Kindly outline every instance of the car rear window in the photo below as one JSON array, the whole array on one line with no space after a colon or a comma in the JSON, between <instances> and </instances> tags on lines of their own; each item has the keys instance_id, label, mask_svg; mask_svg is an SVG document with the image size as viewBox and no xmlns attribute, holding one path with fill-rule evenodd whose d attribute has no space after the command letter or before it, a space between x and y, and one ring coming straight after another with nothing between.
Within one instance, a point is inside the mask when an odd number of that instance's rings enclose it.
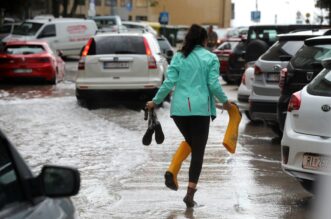
<instances>
[{"instance_id":1,"label":"car rear window","mask_svg":"<svg viewBox=\"0 0 331 219\"><path fill-rule=\"evenodd\" d=\"M45 52L45 49L40 45L11 45L13 46L9 46L5 47L4 52L4 53L9 54L25 54L23 55L30 54L36 54Z\"/></svg>"},{"instance_id":2,"label":"car rear window","mask_svg":"<svg viewBox=\"0 0 331 219\"><path fill-rule=\"evenodd\" d=\"M20 25L14 28L13 34L20 35L25 35L34 36L42 26L44 24L39 23L29 22L25 22Z\"/></svg>"},{"instance_id":3,"label":"car rear window","mask_svg":"<svg viewBox=\"0 0 331 219\"><path fill-rule=\"evenodd\" d=\"M317 76L308 86L307 91L312 95L324 96L331 97L331 70L329 69L325 69L321 71Z\"/></svg>"},{"instance_id":4,"label":"car rear window","mask_svg":"<svg viewBox=\"0 0 331 219\"><path fill-rule=\"evenodd\" d=\"M287 55L294 56L299 49L303 46L304 42L302 41L278 41L271 47L270 48L267 52L263 54L261 58L264 60L271 61L280 61L280 56L283 55Z\"/></svg>"},{"instance_id":5,"label":"car rear window","mask_svg":"<svg viewBox=\"0 0 331 219\"><path fill-rule=\"evenodd\" d=\"M331 57L331 45L308 46L304 45L291 60L291 64L294 68L307 69L311 69L313 68L312 64L318 62L320 63L323 59L330 57Z\"/></svg>"},{"instance_id":6,"label":"car rear window","mask_svg":"<svg viewBox=\"0 0 331 219\"><path fill-rule=\"evenodd\" d=\"M140 36L104 36L106 37L101 37L96 39L95 41L95 45L92 45L90 51L89 50L89 55L93 55L114 54L146 54L146 51L144 42L144 38ZM95 46L95 48L92 47Z\"/></svg>"}]
</instances>

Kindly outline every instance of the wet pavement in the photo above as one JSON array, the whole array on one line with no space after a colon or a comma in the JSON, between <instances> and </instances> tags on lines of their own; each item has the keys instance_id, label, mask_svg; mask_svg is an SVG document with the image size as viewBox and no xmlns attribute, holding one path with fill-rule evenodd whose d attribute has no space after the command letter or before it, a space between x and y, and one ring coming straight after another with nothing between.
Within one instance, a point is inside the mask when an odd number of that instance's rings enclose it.
<instances>
[{"instance_id":1,"label":"wet pavement","mask_svg":"<svg viewBox=\"0 0 331 219\"><path fill-rule=\"evenodd\" d=\"M166 103L156 111L167 139L160 146L153 141L150 146L145 146L140 142L148 124L143 119L143 111L130 109L120 106L89 110L78 105L74 95L74 76L68 75L67 80L55 86L45 85L0 85L0 127L8 136L35 172L39 173L41 166L48 163L75 166L81 171L82 183L80 193L72 199L81 218L162 218L166 219L183 218L223 218L227 219L274 218L284 219L309 218L309 210L313 201L312 196L301 188L299 183L282 172L280 165L280 143L272 140L275 136L264 124L251 124L244 115L240 125L240 134L236 154L230 155L221 144L228 120L227 112L218 111L218 117L211 124L203 168L195 198L199 205L196 209L187 210L182 200L186 192L189 159L183 163L181 171L178 176L180 189L176 192L165 188L163 175L182 137L169 116L170 104ZM223 85L231 99L236 99L237 86Z\"/></svg>"}]
</instances>

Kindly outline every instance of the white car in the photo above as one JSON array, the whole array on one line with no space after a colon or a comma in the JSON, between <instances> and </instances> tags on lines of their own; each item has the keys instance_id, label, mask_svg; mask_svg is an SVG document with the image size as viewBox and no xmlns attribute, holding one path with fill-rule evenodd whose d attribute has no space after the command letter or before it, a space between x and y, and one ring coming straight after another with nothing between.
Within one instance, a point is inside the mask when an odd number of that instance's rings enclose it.
<instances>
[{"instance_id":1,"label":"white car","mask_svg":"<svg viewBox=\"0 0 331 219\"><path fill-rule=\"evenodd\" d=\"M151 33L155 36L157 36L158 35L156 30L153 29L149 24L141 22L124 21L122 21L122 25L126 27L128 32L135 31L142 31Z\"/></svg>"},{"instance_id":2,"label":"white car","mask_svg":"<svg viewBox=\"0 0 331 219\"><path fill-rule=\"evenodd\" d=\"M281 142L282 160L281 164L283 171L296 178L301 183L303 187L309 191L313 191L312 189L315 181L321 176L330 176L331 152L331 79L331 59L327 59L322 62L325 69L320 72L315 79L301 90L293 94L290 101L286 118L285 127L283 137Z\"/></svg>"},{"instance_id":3,"label":"white car","mask_svg":"<svg viewBox=\"0 0 331 219\"><path fill-rule=\"evenodd\" d=\"M76 81L76 97L79 102L89 102L107 93L105 97L112 101L121 101L128 98L134 101L145 101L153 97L163 82L168 65L167 60L161 54L159 45L153 34L149 33L110 33L106 34L98 34L91 38L83 50L78 66L78 75Z\"/></svg>"},{"instance_id":4,"label":"white car","mask_svg":"<svg viewBox=\"0 0 331 219\"><path fill-rule=\"evenodd\" d=\"M251 118L249 112L249 102L248 102L250 94L251 94L252 86L254 78L254 65L255 61L251 61L253 62L249 62L246 64L246 68L243 74L240 86L239 86L237 95L238 105L241 111L242 111L246 114L247 118L251 120Z\"/></svg>"}]
</instances>

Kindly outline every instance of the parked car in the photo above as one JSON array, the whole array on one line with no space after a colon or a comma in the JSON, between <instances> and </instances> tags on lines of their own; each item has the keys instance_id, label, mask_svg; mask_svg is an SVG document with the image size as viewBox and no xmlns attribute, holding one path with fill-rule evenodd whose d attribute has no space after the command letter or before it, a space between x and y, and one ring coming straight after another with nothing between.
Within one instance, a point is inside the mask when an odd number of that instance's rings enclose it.
<instances>
[{"instance_id":1,"label":"parked car","mask_svg":"<svg viewBox=\"0 0 331 219\"><path fill-rule=\"evenodd\" d=\"M281 141L281 152L282 160L281 164L283 171L297 179L306 190L313 192L314 184L321 176L330 176L330 165L331 152L330 148L331 142L331 68L331 59L329 58L322 62L325 69L320 72L317 77L301 90L292 94L288 107L283 138Z\"/></svg>"},{"instance_id":2,"label":"parked car","mask_svg":"<svg viewBox=\"0 0 331 219\"><path fill-rule=\"evenodd\" d=\"M80 186L80 175L77 169L69 167L64 167L49 165L43 166L41 172L38 176L34 176L27 164L3 132L0 131L0 218L8 218L23 219L30 218L39 219L43 218L54 219L69 219L78 218L74 206L69 197L78 194Z\"/></svg>"},{"instance_id":3,"label":"parked car","mask_svg":"<svg viewBox=\"0 0 331 219\"><path fill-rule=\"evenodd\" d=\"M14 28L20 25L22 23L6 23L0 26L0 41L1 43L2 39L9 35L13 32Z\"/></svg>"},{"instance_id":4,"label":"parked car","mask_svg":"<svg viewBox=\"0 0 331 219\"><path fill-rule=\"evenodd\" d=\"M107 16L96 16L89 18L96 22L97 27L99 32L117 32L121 30L122 27L123 29L121 17L117 15L111 15Z\"/></svg>"},{"instance_id":5,"label":"parked car","mask_svg":"<svg viewBox=\"0 0 331 219\"><path fill-rule=\"evenodd\" d=\"M155 36L157 36L158 35L156 30L152 28L149 24L141 22L124 21L123 20L122 25L126 27L129 32L133 30L133 31L137 31L138 30L142 32L143 31L151 33Z\"/></svg>"},{"instance_id":6,"label":"parked car","mask_svg":"<svg viewBox=\"0 0 331 219\"><path fill-rule=\"evenodd\" d=\"M161 54L160 48L156 39L152 33L110 33L108 34L98 34L90 39L84 49L78 65L78 74L76 82L76 96L79 103L85 103L89 104L93 99L100 97L103 93L107 93L108 99L112 101L123 101L123 99L130 99L130 101L145 101L155 95L155 94L165 78L165 74L168 64L166 60Z\"/></svg>"},{"instance_id":7,"label":"parked car","mask_svg":"<svg viewBox=\"0 0 331 219\"><path fill-rule=\"evenodd\" d=\"M251 94L249 98L249 111L252 119L265 121L275 132L277 134L281 136L281 131L280 133L277 117L277 105L280 94L279 81L280 73L281 69L286 67L289 61L303 45L305 39L322 35L327 31L325 30L318 31L304 31L279 35L278 36L278 41L255 62L254 80Z\"/></svg>"},{"instance_id":8,"label":"parked car","mask_svg":"<svg viewBox=\"0 0 331 219\"><path fill-rule=\"evenodd\" d=\"M242 45L241 39L237 38L231 38L226 41L225 41L212 52L218 56L220 63L220 75L222 76L223 80L227 82L227 83L231 83L235 82L238 83L238 81L233 81L233 79L232 75L236 74L237 72L241 72L238 74L242 75L242 72L246 69L240 64L238 70L238 64L242 61L244 61L241 57L241 43Z\"/></svg>"},{"instance_id":9,"label":"parked car","mask_svg":"<svg viewBox=\"0 0 331 219\"><path fill-rule=\"evenodd\" d=\"M54 50L52 51L61 50L64 56L75 55L79 55L80 50L86 43L90 37L96 34L97 27L94 21L92 20L69 18L57 18L53 19L35 19L27 20L19 26L15 28L12 34L4 38L2 42L17 41L17 40L24 41L28 41L32 40L41 39L48 42L49 46Z\"/></svg>"},{"instance_id":10,"label":"parked car","mask_svg":"<svg viewBox=\"0 0 331 219\"><path fill-rule=\"evenodd\" d=\"M243 33L241 38L244 43L241 43L236 56L238 56L239 62L235 61L234 64L236 66L235 69L245 69L245 64L251 61L255 61L273 45L278 39L277 35L295 31L310 30L319 29L323 27L327 29L327 26L319 25L253 25L248 27L247 33L246 35L246 31ZM240 82L242 75L244 71L230 71L229 77L231 77L231 82Z\"/></svg>"},{"instance_id":11,"label":"parked car","mask_svg":"<svg viewBox=\"0 0 331 219\"><path fill-rule=\"evenodd\" d=\"M254 66L255 62L253 61L246 64L246 68L242 77L241 83L238 89L237 95L238 105L241 111L243 111L248 119L251 120L252 120L249 112L249 97L251 93L252 89L252 85L254 80Z\"/></svg>"},{"instance_id":12,"label":"parked car","mask_svg":"<svg viewBox=\"0 0 331 219\"><path fill-rule=\"evenodd\" d=\"M157 40L160 47L161 53L166 59L168 63L169 65L170 63L175 51L174 50L170 43L169 42L165 37L161 36L156 38L158 39Z\"/></svg>"},{"instance_id":13,"label":"parked car","mask_svg":"<svg viewBox=\"0 0 331 219\"><path fill-rule=\"evenodd\" d=\"M65 64L61 57L54 53L49 46L47 42L43 41L13 41L7 43L4 48L0 55L0 81L13 80L41 79L46 82L50 84L55 84L59 81L63 80L65 72Z\"/></svg>"},{"instance_id":14,"label":"parked car","mask_svg":"<svg viewBox=\"0 0 331 219\"><path fill-rule=\"evenodd\" d=\"M324 58L331 57L331 36L322 36L318 37L312 38L305 40L305 44L290 61L286 68L282 72L280 75L279 87L280 85L281 94L278 101L277 108L277 117L279 125L280 130L283 131L284 126L287 112L287 107L289 103L291 95L295 92L300 90L307 84L314 79L319 72L323 69L321 62ZM324 34L325 35L331 32L329 31Z\"/></svg>"}]
</instances>

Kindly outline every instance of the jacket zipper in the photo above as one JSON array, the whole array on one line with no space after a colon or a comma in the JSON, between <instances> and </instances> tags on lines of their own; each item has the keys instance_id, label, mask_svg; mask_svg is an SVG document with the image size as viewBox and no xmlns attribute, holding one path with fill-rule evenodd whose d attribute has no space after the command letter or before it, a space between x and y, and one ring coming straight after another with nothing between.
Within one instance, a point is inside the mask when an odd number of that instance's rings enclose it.
<instances>
[{"instance_id":1,"label":"jacket zipper","mask_svg":"<svg viewBox=\"0 0 331 219\"><path fill-rule=\"evenodd\" d=\"M208 95L208 112L210 112L210 97Z\"/></svg>"},{"instance_id":2,"label":"jacket zipper","mask_svg":"<svg viewBox=\"0 0 331 219\"><path fill-rule=\"evenodd\" d=\"M191 112L191 108L190 99L188 96L188 107L190 112Z\"/></svg>"}]
</instances>

